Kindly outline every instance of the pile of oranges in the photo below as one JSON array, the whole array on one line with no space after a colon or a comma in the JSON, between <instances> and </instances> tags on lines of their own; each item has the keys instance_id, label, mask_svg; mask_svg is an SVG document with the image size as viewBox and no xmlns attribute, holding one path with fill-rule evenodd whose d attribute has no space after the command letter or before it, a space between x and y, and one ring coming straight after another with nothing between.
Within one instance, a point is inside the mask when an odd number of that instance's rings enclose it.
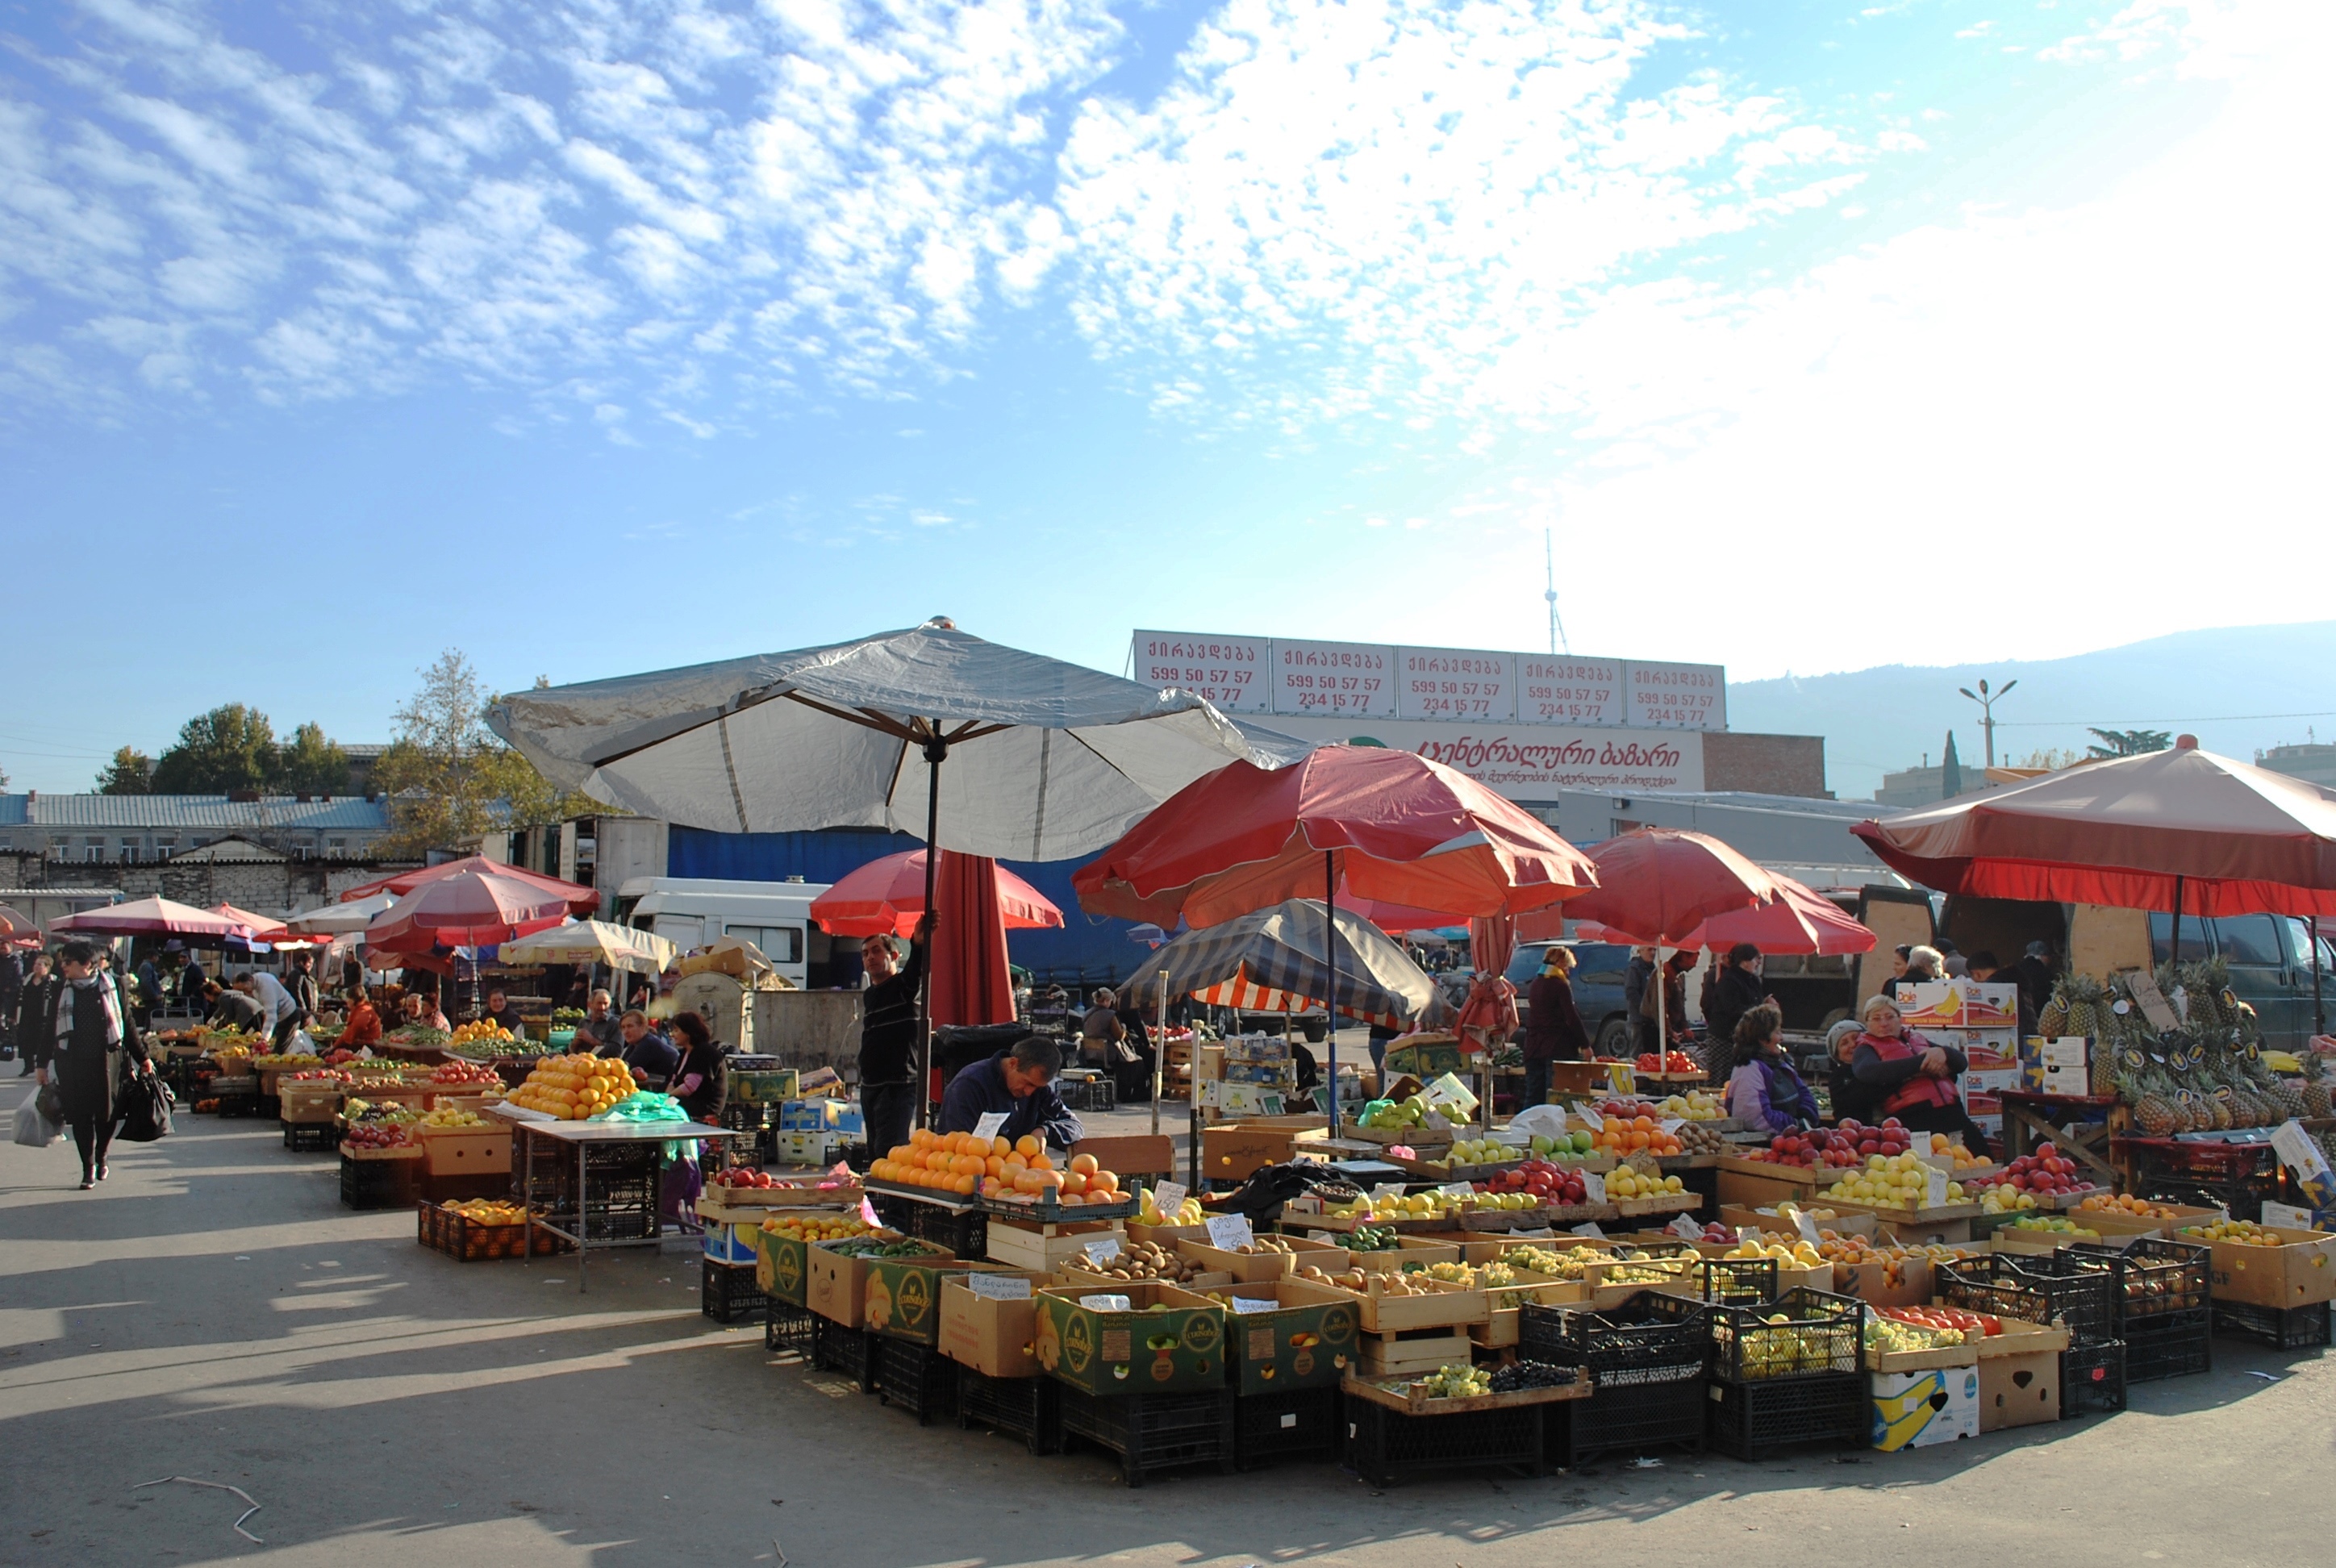
<instances>
[{"instance_id":1,"label":"pile of oranges","mask_svg":"<svg viewBox=\"0 0 2336 1568\"><path fill-rule=\"evenodd\" d=\"M621 1062L587 1053L548 1057L535 1066L525 1082L507 1097L507 1104L543 1113L558 1119L581 1120L603 1112L631 1096L637 1088L628 1068Z\"/></svg>"},{"instance_id":2,"label":"pile of oranges","mask_svg":"<svg viewBox=\"0 0 2336 1568\"><path fill-rule=\"evenodd\" d=\"M907 1144L896 1146L870 1166L871 1179L964 1196L978 1194L993 1199L1041 1201L1050 1197L1065 1205L1121 1201L1117 1175L1102 1168L1092 1155L1076 1154L1061 1169L1038 1137L982 1139L971 1134L940 1134L919 1128Z\"/></svg>"},{"instance_id":3,"label":"pile of oranges","mask_svg":"<svg viewBox=\"0 0 2336 1568\"><path fill-rule=\"evenodd\" d=\"M1676 1135L1663 1131L1658 1119L1644 1115L1627 1118L1609 1115L1593 1138L1595 1149L1621 1155L1641 1152L1657 1157L1680 1154L1684 1149Z\"/></svg>"}]
</instances>

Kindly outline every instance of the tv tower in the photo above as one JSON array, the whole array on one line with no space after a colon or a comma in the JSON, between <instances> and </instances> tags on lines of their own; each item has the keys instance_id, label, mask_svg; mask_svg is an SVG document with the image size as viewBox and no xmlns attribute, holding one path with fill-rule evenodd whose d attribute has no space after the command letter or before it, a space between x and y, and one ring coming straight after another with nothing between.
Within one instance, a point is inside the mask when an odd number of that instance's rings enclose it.
<instances>
[{"instance_id":1,"label":"tv tower","mask_svg":"<svg viewBox=\"0 0 2336 1568\"><path fill-rule=\"evenodd\" d=\"M1555 657L1562 643L1565 652L1570 653L1570 641L1565 638L1558 606L1558 595L1554 588L1553 556L1551 531L1544 529L1545 573L1545 599L1548 607L1550 628L1550 654Z\"/></svg>"}]
</instances>

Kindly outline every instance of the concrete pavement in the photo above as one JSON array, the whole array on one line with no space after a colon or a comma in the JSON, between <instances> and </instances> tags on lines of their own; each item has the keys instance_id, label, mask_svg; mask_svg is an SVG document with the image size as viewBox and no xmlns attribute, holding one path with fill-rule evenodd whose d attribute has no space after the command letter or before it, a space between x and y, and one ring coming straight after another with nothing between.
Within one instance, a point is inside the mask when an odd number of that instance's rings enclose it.
<instances>
[{"instance_id":1,"label":"concrete pavement","mask_svg":"<svg viewBox=\"0 0 2336 1568\"><path fill-rule=\"evenodd\" d=\"M1673 1456L1660 1468L1410 1485L1381 1495L1329 1464L1163 1479L1131 1493L1096 1454L1033 1459L1011 1440L914 1420L801 1365L774 1364L755 1329L716 1328L697 1313L696 1260L688 1246L596 1256L585 1295L569 1261L459 1264L416 1246L410 1215L342 1210L332 1157L284 1152L274 1125L186 1115L172 1140L117 1150L112 1181L82 1194L71 1149L0 1146L0 1441L8 1457L0 1563L187 1563L245 1558L334 1565L777 1563L800 1565L1292 1563L1478 1568L1575 1559L1757 1566L1846 1561L2281 1563L2319 1561L2336 1421L2336 1373L2318 1353L2271 1354L2218 1340L2214 1374L2137 1389L2130 1412L1898 1456L1815 1454L1761 1466ZM229 1484L263 1504L246 1544L229 1527L245 1505L219 1491L136 1484L174 1475Z\"/></svg>"}]
</instances>

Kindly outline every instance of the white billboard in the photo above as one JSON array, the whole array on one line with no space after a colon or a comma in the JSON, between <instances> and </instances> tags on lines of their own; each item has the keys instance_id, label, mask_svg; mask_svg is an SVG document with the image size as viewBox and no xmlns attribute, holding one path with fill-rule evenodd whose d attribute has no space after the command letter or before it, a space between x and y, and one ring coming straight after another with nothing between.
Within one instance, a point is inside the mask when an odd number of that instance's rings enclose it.
<instances>
[{"instance_id":1,"label":"white billboard","mask_svg":"<svg viewBox=\"0 0 2336 1568\"><path fill-rule=\"evenodd\" d=\"M1397 712L1401 717L1457 721L1510 720L1514 716L1517 657L1504 652L1406 647L1396 649L1398 676Z\"/></svg>"},{"instance_id":2,"label":"white billboard","mask_svg":"<svg viewBox=\"0 0 2336 1568\"><path fill-rule=\"evenodd\" d=\"M1391 717L1397 714L1396 649L1386 645L1276 639L1272 639L1272 703L1275 715Z\"/></svg>"},{"instance_id":3,"label":"white billboard","mask_svg":"<svg viewBox=\"0 0 2336 1568\"><path fill-rule=\"evenodd\" d=\"M1246 715L1271 713L1270 641L1265 638L1138 630L1134 635L1134 678L1143 684L1163 688L1174 687L1194 692L1224 713Z\"/></svg>"},{"instance_id":4,"label":"white billboard","mask_svg":"<svg viewBox=\"0 0 2336 1568\"><path fill-rule=\"evenodd\" d=\"M1494 722L1478 725L1395 719L1363 723L1336 718L1275 716L1267 726L1307 741L1370 744L1413 751L1446 765L1511 798L1531 801L1552 798L1548 792L1562 789L1640 793L1702 790L1705 777L1701 734L1684 731L1657 734L1612 729Z\"/></svg>"},{"instance_id":5,"label":"white billboard","mask_svg":"<svg viewBox=\"0 0 2336 1568\"><path fill-rule=\"evenodd\" d=\"M1726 727L1724 673L1716 666L1646 662L1633 660L1626 663L1628 699L1626 724L1635 727L1679 728L1719 730Z\"/></svg>"},{"instance_id":6,"label":"white billboard","mask_svg":"<svg viewBox=\"0 0 2336 1568\"><path fill-rule=\"evenodd\" d=\"M1526 723L1620 726L1627 723L1624 667L1621 661L1567 656L1518 655L1519 688L1516 718Z\"/></svg>"}]
</instances>

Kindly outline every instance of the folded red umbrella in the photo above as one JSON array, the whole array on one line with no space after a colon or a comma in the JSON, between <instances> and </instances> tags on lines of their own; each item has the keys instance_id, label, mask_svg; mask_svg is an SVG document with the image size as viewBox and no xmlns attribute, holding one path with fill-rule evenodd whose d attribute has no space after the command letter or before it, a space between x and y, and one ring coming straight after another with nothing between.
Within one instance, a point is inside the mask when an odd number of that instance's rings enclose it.
<instances>
[{"instance_id":1,"label":"folded red umbrella","mask_svg":"<svg viewBox=\"0 0 2336 1568\"><path fill-rule=\"evenodd\" d=\"M521 867L489 860L481 856L471 856L383 878L343 891L337 901L351 902L385 891L403 896L429 882L482 869L563 896L569 911L581 915L595 912L601 899L597 890Z\"/></svg>"},{"instance_id":2,"label":"folded red umbrella","mask_svg":"<svg viewBox=\"0 0 2336 1568\"><path fill-rule=\"evenodd\" d=\"M1195 782L1165 801L1073 878L1083 910L1172 926L1179 917L1198 929L1299 897L1323 898L1339 880L1358 899L1470 918L1541 909L1588 891L1597 879L1587 857L1513 803L1460 773L1416 754L1376 747L1325 746L1288 766L1270 771L1239 761Z\"/></svg>"},{"instance_id":3,"label":"folded red umbrella","mask_svg":"<svg viewBox=\"0 0 2336 1568\"><path fill-rule=\"evenodd\" d=\"M935 902L939 909L931 956L930 1017L934 1025L977 1025L1013 1022L1017 1014L1007 958L1006 926L999 905L999 873L990 859L944 851L938 869Z\"/></svg>"},{"instance_id":4,"label":"folded red umbrella","mask_svg":"<svg viewBox=\"0 0 2336 1568\"><path fill-rule=\"evenodd\" d=\"M857 937L887 934L910 936L925 908L926 852L922 848L881 858L849 872L811 903L810 916L832 935ZM988 860L996 887L996 900L1007 929L1060 928L1064 922L1062 911L1022 878Z\"/></svg>"},{"instance_id":5,"label":"folded red umbrella","mask_svg":"<svg viewBox=\"0 0 2336 1568\"><path fill-rule=\"evenodd\" d=\"M475 865L419 884L366 926L363 934L369 950L397 951L499 944L563 922L569 911L569 899L540 885L540 879L526 880L504 874L493 862L480 861Z\"/></svg>"}]
</instances>

